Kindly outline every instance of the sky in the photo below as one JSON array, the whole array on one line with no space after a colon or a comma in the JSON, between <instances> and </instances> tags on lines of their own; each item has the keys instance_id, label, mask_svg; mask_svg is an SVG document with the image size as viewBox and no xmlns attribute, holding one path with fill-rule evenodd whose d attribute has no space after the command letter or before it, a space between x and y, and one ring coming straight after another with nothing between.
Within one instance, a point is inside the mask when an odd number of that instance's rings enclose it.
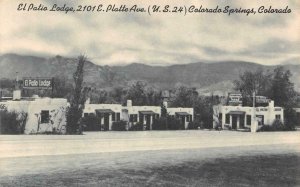
<instances>
[{"instance_id":1,"label":"sky","mask_svg":"<svg viewBox=\"0 0 300 187\"><path fill-rule=\"evenodd\" d=\"M151 65L160 65L181 64L199 62L234 61L247 61L266 65L285 64L300 64L300 0L255 0L251 1L237 0L200 0L196 1L186 0L143 0L116 0L112 1L90 0L83 1L75 0L30 0L26 1L16 0L0 0L0 54L12 53L50 57L56 55L68 57L75 57L81 54L85 54L93 62L97 64L118 65L134 63L143 63ZM96 6L103 3L104 10L109 4L118 6L123 5L130 7L134 5L147 8L153 5L164 7L164 5L189 7L193 5L198 8L202 5L202 7L213 9L217 6L223 10L226 5L232 8L257 9L261 6L285 9L287 5L292 12L288 14L239 14L230 14L192 13L185 15L181 13L146 13L102 12L76 12L72 13L41 11L17 11L18 5L25 1L28 5L32 3L36 6L42 5L51 8L54 4L71 6L86 5Z\"/></svg>"}]
</instances>

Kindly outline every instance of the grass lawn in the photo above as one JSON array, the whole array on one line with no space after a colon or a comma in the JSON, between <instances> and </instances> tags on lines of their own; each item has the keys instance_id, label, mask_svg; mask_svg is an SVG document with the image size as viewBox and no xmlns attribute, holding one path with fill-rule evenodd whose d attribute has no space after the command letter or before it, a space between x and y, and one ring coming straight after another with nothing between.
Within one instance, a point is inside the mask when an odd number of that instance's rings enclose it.
<instances>
[{"instance_id":1,"label":"grass lawn","mask_svg":"<svg viewBox=\"0 0 300 187\"><path fill-rule=\"evenodd\" d=\"M58 171L52 171L48 173L20 175L21 176L2 176L0 179L0 186L231 186L294 186L300 186L300 154L271 154L267 155L237 156L223 158L203 159L188 161L179 164L175 164L170 162L163 162L158 166L126 167L99 169L102 168L84 166L80 169L70 169Z\"/></svg>"}]
</instances>

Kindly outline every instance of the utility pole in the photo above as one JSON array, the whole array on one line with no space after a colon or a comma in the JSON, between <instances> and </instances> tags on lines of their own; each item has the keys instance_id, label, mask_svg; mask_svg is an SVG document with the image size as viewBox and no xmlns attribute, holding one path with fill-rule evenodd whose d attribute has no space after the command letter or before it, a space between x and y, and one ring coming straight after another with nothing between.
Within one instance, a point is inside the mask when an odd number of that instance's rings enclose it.
<instances>
[{"instance_id":1,"label":"utility pole","mask_svg":"<svg viewBox=\"0 0 300 187\"><path fill-rule=\"evenodd\" d=\"M18 90L19 88L19 82L18 73L20 72L16 72L16 82L15 89Z\"/></svg>"},{"instance_id":2,"label":"utility pole","mask_svg":"<svg viewBox=\"0 0 300 187\"><path fill-rule=\"evenodd\" d=\"M256 113L255 105L256 103L255 104L256 98L256 93L257 92L253 91L253 108L252 106L253 110L253 116L251 126L251 132L256 132L257 128Z\"/></svg>"}]
</instances>

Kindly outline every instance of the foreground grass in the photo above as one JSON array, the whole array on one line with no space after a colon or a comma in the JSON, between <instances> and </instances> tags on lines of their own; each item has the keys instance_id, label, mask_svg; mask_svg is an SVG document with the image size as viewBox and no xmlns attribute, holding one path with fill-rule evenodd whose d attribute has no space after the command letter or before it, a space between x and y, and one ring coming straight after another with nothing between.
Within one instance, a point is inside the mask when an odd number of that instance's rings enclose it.
<instances>
[{"instance_id":1,"label":"foreground grass","mask_svg":"<svg viewBox=\"0 0 300 187\"><path fill-rule=\"evenodd\" d=\"M114 168L103 170L93 168L83 167L79 170L69 170L62 172L54 172L42 174L33 174L10 177L8 176L0 178L0 186L231 186L300 186L300 156L296 154L282 154L280 155L268 155L242 156L231 158L220 158L186 162L176 165L168 163L160 164L162 166L129 168L123 167L118 169Z\"/></svg>"}]
</instances>

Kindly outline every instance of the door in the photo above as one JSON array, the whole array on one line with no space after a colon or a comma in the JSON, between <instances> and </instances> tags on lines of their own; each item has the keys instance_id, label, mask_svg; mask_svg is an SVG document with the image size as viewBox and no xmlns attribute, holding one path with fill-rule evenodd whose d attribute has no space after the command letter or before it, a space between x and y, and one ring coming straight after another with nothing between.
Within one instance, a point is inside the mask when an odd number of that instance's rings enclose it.
<instances>
[{"instance_id":1,"label":"door","mask_svg":"<svg viewBox=\"0 0 300 187\"><path fill-rule=\"evenodd\" d=\"M240 115L240 128L244 128L245 126L245 115Z\"/></svg>"},{"instance_id":2,"label":"door","mask_svg":"<svg viewBox=\"0 0 300 187\"><path fill-rule=\"evenodd\" d=\"M232 129L237 129L237 116L236 115L232 115Z\"/></svg>"},{"instance_id":3,"label":"door","mask_svg":"<svg viewBox=\"0 0 300 187\"><path fill-rule=\"evenodd\" d=\"M186 119L185 121L186 117L187 116L182 116L181 120L182 126L184 129L185 127L185 123Z\"/></svg>"},{"instance_id":4,"label":"door","mask_svg":"<svg viewBox=\"0 0 300 187\"><path fill-rule=\"evenodd\" d=\"M147 115L145 116L146 120L146 130L150 130L150 129L151 115Z\"/></svg>"},{"instance_id":5,"label":"door","mask_svg":"<svg viewBox=\"0 0 300 187\"><path fill-rule=\"evenodd\" d=\"M107 131L109 130L109 114L104 114L104 130Z\"/></svg>"}]
</instances>

